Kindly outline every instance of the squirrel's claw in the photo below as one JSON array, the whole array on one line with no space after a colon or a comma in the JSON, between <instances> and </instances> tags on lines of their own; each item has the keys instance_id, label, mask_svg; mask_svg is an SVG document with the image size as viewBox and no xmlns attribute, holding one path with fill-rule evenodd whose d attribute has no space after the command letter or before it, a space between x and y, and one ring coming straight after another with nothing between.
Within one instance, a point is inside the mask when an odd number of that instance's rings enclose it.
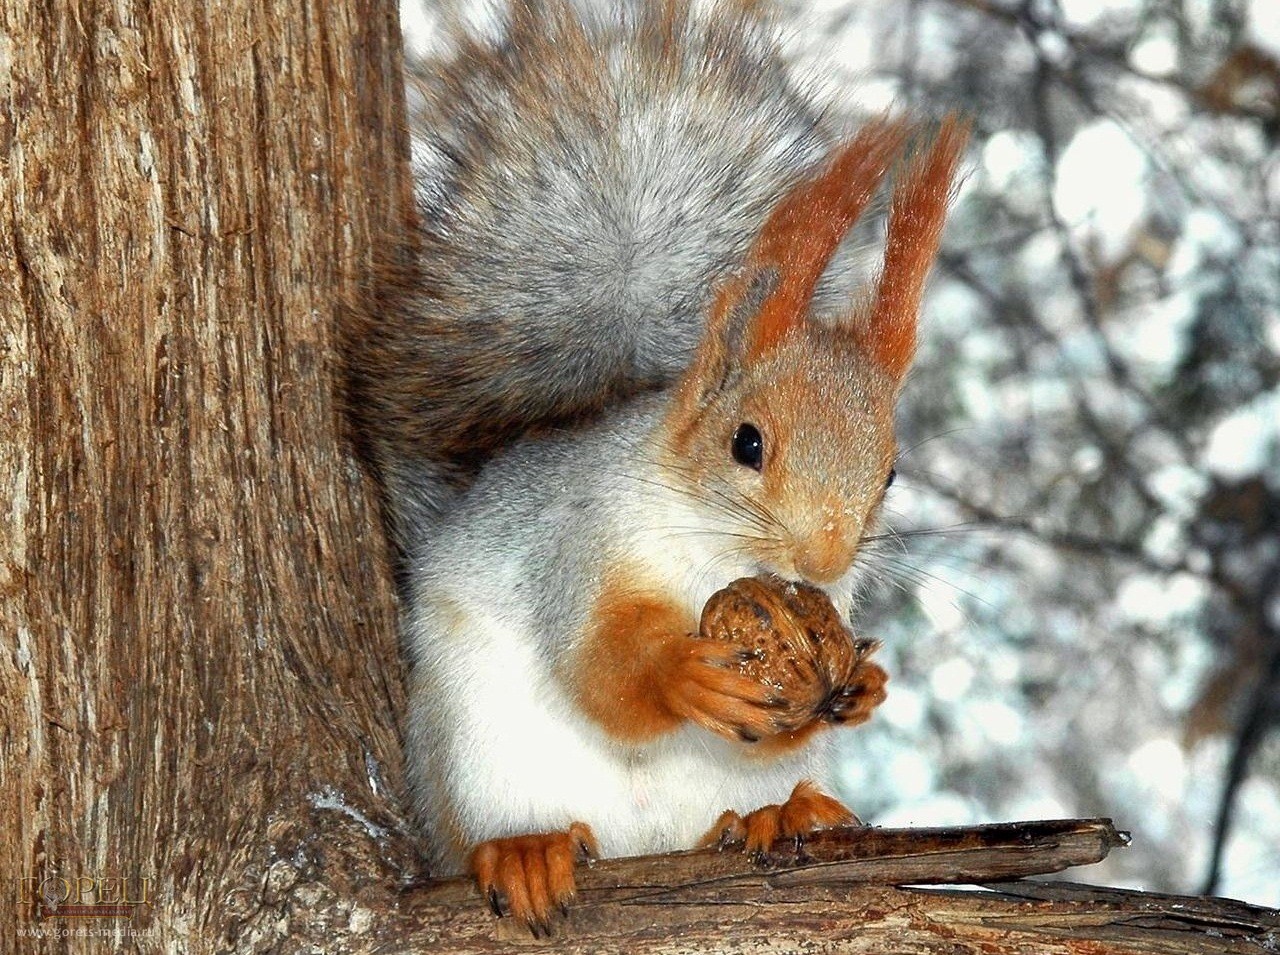
<instances>
[{"instance_id":1,"label":"squirrel's claw","mask_svg":"<svg viewBox=\"0 0 1280 955\"><path fill-rule=\"evenodd\" d=\"M876 707L883 703L886 697L885 685L888 678L884 670L877 664L869 661L859 663L852 679L848 684L835 690L818 708L818 717L827 722L843 725L858 725L868 720Z\"/></svg>"},{"instance_id":2,"label":"squirrel's claw","mask_svg":"<svg viewBox=\"0 0 1280 955\"><path fill-rule=\"evenodd\" d=\"M782 837L791 840L798 859L802 854L805 837L814 831L839 825L860 824L858 817L835 799L821 792L810 781L800 781L784 804L766 806L742 816L732 810L723 813L712 828L698 843L699 847L716 845L722 849L734 845L742 845L754 864L764 864L775 841Z\"/></svg>"},{"instance_id":3,"label":"squirrel's claw","mask_svg":"<svg viewBox=\"0 0 1280 955\"><path fill-rule=\"evenodd\" d=\"M492 840L478 844L471 853L470 868L492 912L499 917L510 916L525 923L535 938L550 937L553 911L567 915L569 902L576 894L574 867L580 861L588 861L598 854L596 840L589 827L576 822L565 832L533 834Z\"/></svg>"},{"instance_id":4,"label":"squirrel's claw","mask_svg":"<svg viewBox=\"0 0 1280 955\"><path fill-rule=\"evenodd\" d=\"M697 843L698 848L716 847L720 851L742 841L745 837L745 828L742 816L733 810L725 810L713 826Z\"/></svg>"},{"instance_id":5,"label":"squirrel's claw","mask_svg":"<svg viewBox=\"0 0 1280 955\"><path fill-rule=\"evenodd\" d=\"M577 852L578 862L589 864L594 863L599 856L599 848L593 833L589 826L583 823L575 823L570 826L569 835L573 838Z\"/></svg>"},{"instance_id":6,"label":"squirrel's claw","mask_svg":"<svg viewBox=\"0 0 1280 955\"><path fill-rule=\"evenodd\" d=\"M490 886L487 893L487 898L490 909L495 917L502 917L506 914L504 908L501 896L495 887Z\"/></svg>"}]
</instances>

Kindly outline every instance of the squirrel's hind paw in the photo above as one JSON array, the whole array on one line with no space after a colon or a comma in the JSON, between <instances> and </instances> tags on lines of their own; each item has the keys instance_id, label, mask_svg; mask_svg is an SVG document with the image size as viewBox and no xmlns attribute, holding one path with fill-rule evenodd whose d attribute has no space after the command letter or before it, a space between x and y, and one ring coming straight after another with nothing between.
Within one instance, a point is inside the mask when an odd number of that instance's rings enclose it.
<instances>
[{"instance_id":1,"label":"squirrel's hind paw","mask_svg":"<svg viewBox=\"0 0 1280 955\"><path fill-rule=\"evenodd\" d=\"M740 844L753 857L762 858L778 838L793 839L799 849L804 837L815 831L839 825L860 824L858 817L834 798L823 793L805 779L797 784L784 804L764 806L744 816L730 809L723 813L712 828L698 843L699 847L717 846L722 849Z\"/></svg>"},{"instance_id":2,"label":"squirrel's hind paw","mask_svg":"<svg viewBox=\"0 0 1280 955\"><path fill-rule=\"evenodd\" d=\"M598 847L590 826L575 822L567 831L524 835L486 841L476 845L470 856L470 867L479 889L496 916L509 915L525 923L535 937L550 935L553 910L566 914L567 905L576 895L574 868L577 863L594 859L598 854Z\"/></svg>"}]
</instances>

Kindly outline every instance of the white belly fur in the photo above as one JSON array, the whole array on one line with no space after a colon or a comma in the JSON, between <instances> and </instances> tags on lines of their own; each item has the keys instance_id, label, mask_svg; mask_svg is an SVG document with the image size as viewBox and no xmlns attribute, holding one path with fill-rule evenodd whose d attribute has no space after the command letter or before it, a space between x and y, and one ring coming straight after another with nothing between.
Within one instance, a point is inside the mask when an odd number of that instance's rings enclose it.
<instances>
[{"instance_id":1,"label":"white belly fur","mask_svg":"<svg viewBox=\"0 0 1280 955\"><path fill-rule=\"evenodd\" d=\"M534 650L495 620L470 613L453 619L454 633L421 632L422 617L410 622L420 655L414 672L408 733L411 752L409 764L424 819L429 825L448 813L468 843L524 833L564 830L575 820L591 825L604 856L645 854L692 847L726 808L744 813L785 799L796 782L821 769L822 733L816 743L774 760L756 757L749 744L725 741L691 724L642 747L617 744L577 710ZM464 861L437 845L436 872L457 871Z\"/></svg>"}]
</instances>

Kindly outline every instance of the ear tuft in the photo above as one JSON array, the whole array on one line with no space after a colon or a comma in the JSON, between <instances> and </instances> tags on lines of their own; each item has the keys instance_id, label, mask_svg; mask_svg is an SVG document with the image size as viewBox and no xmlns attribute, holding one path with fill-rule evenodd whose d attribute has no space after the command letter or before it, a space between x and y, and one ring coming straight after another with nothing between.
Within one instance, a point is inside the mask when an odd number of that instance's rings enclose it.
<instances>
[{"instance_id":1,"label":"ear tuft","mask_svg":"<svg viewBox=\"0 0 1280 955\"><path fill-rule=\"evenodd\" d=\"M840 243L873 197L879 184L902 148L908 128L904 121L877 120L862 128L853 139L836 149L822 172L798 184L776 206L750 250L746 263L748 274L769 269L777 274L777 285L763 301L751 322L745 355L749 361L770 351L785 334L805 318L818 281Z\"/></svg>"},{"instance_id":2,"label":"ear tuft","mask_svg":"<svg viewBox=\"0 0 1280 955\"><path fill-rule=\"evenodd\" d=\"M860 345L890 375L900 380L909 366L916 348L918 313L925 281L936 255L947 210L955 192L955 172L969 136L969 123L948 114L929 146L917 152L895 185L890 207L882 272L868 310L859 315L854 328Z\"/></svg>"}]
</instances>

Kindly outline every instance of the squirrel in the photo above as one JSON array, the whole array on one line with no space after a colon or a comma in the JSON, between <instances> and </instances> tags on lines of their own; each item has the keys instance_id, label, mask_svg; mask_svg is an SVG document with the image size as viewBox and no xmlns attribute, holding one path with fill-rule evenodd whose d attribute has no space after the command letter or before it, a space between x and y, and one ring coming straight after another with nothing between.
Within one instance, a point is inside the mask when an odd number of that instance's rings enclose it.
<instances>
[{"instance_id":1,"label":"squirrel","mask_svg":"<svg viewBox=\"0 0 1280 955\"><path fill-rule=\"evenodd\" d=\"M417 811L430 834L433 873L471 872L496 915L512 914L538 933L574 894L574 865L585 858L658 852L737 840L751 850L855 817L822 788L825 732L781 730L765 690L739 673L740 647L698 638L699 612L712 593L737 577L767 574L820 587L838 607L852 605L855 558L895 473L894 405L915 349L917 313L967 137L966 124L948 116L924 143L915 123L880 118L847 135L786 67L766 18L751 4L638 3L593 16L563 1L512 5L500 38L464 38L427 81L410 127L417 219L345 329L350 418L382 487L399 572L403 637L410 666L405 760ZM830 261L894 169L880 275L855 295L840 289ZM815 305L835 287L841 302L825 316Z\"/></svg>"}]
</instances>

